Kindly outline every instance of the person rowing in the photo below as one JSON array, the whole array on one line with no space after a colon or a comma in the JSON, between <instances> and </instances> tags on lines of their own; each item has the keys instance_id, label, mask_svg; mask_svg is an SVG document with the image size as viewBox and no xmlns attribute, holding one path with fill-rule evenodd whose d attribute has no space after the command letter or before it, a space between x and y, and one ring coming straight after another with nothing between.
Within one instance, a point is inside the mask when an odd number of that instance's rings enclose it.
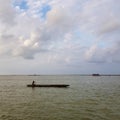
<instances>
[{"instance_id":1,"label":"person rowing","mask_svg":"<svg viewBox=\"0 0 120 120\"><path fill-rule=\"evenodd\" d=\"M33 81L32 84L33 87L35 85L35 81Z\"/></svg>"}]
</instances>

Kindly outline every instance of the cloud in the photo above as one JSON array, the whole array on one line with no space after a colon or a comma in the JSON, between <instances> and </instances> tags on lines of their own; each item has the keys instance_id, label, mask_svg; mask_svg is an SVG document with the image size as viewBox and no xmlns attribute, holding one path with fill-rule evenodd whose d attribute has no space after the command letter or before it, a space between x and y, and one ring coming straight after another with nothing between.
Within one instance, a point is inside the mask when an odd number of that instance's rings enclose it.
<instances>
[{"instance_id":1,"label":"cloud","mask_svg":"<svg viewBox=\"0 0 120 120\"><path fill-rule=\"evenodd\" d=\"M91 47L86 51L85 55L85 59L89 62L92 62L95 63L93 62L98 63L102 63L106 62L104 51L105 50L100 48L96 45L95 45Z\"/></svg>"},{"instance_id":2,"label":"cloud","mask_svg":"<svg viewBox=\"0 0 120 120\"><path fill-rule=\"evenodd\" d=\"M111 33L115 31L120 31L120 22L116 19L115 21L114 19L116 18L110 18L113 20L108 21L106 21L100 29L98 34L102 35L105 34Z\"/></svg>"},{"instance_id":3,"label":"cloud","mask_svg":"<svg viewBox=\"0 0 120 120\"><path fill-rule=\"evenodd\" d=\"M95 63L99 62L103 63L111 61L119 61L119 56L118 58L119 51L119 47L116 45L119 44L120 21L120 17L119 13L120 7L119 8L120 1L115 2L114 0L103 0L99 1L95 0L87 1L89 0L67 0L63 1L59 0L43 0L39 1L31 0L14 0L14 2L10 0L4 1L5 0L0 0L0 26L1 24L0 33L0 43L1 55L5 54L8 55L8 54L15 57L22 57L26 59L33 59L36 55L44 53L48 55L50 60L55 61L65 61L70 64L74 63L78 64L80 62L85 60L91 62L91 61ZM93 39L87 37L86 34L91 34L93 37ZM88 41L93 41L92 44L88 44L87 40ZM100 44L105 43L104 47ZM81 35L83 37L77 37ZM113 60L111 56L114 56ZM113 55L118 52L115 56ZM84 37L84 40L81 38Z\"/></svg>"},{"instance_id":4,"label":"cloud","mask_svg":"<svg viewBox=\"0 0 120 120\"><path fill-rule=\"evenodd\" d=\"M46 50L47 49L43 47L44 45L45 44L40 41L41 37L40 39L40 34L38 32L34 32L30 34L30 38L24 39L26 38L20 37L19 40L19 45L13 49L12 54L14 56L22 56L27 59L33 59L35 54L42 52L45 52Z\"/></svg>"},{"instance_id":5,"label":"cloud","mask_svg":"<svg viewBox=\"0 0 120 120\"><path fill-rule=\"evenodd\" d=\"M113 63L111 62L116 63L116 62L119 63L120 61L120 49L119 44L120 46L120 41L117 42L110 47L102 48L100 48L100 47L96 45L91 47L86 51L85 58L88 62L97 63Z\"/></svg>"},{"instance_id":6,"label":"cloud","mask_svg":"<svg viewBox=\"0 0 120 120\"><path fill-rule=\"evenodd\" d=\"M15 23L15 21L16 13L11 4L11 0L7 0L7 1L0 0L0 22L3 22L3 24L6 23L4 24L10 25L14 25Z\"/></svg>"},{"instance_id":7,"label":"cloud","mask_svg":"<svg viewBox=\"0 0 120 120\"><path fill-rule=\"evenodd\" d=\"M119 56L119 45L120 39L119 35L120 29L120 16L118 11L120 10L119 1L118 2L118 3L113 0L103 0L99 1L93 0L92 1L88 1L84 4L82 14L82 30L85 32L91 33L91 34L95 35L95 37L96 41L90 46L86 49L85 56L85 60L89 61L87 62L98 63L107 63L118 62L120 57Z\"/></svg>"},{"instance_id":8,"label":"cloud","mask_svg":"<svg viewBox=\"0 0 120 120\"><path fill-rule=\"evenodd\" d=\"M113 0L100 0L102 1L90 0L92 1L88 1L84 4L83 9L81 13L82 13L82 16L83 28L87 30L96 34L101 34L99 33L103 34L112 30L113 28L113 30L118 29L118 28L120 24L120 17L118 12L120 9L119 4L119 0L118 3Z\"/></svg>"}]
</instances>

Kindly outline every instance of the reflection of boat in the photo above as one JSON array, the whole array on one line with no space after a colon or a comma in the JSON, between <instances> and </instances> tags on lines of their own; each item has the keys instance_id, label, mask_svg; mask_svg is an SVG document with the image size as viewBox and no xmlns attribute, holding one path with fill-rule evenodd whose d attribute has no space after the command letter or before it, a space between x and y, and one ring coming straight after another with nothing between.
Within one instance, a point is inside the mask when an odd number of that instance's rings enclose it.
<instances>
[{"instance_id":1,"label":"reflection of boat","mask_svg":"<svg viewBox=\"0 0 120 120\"><path fill-rule=\"evenodd\" d=\"M31 85L33 84L28 84L27 87L57 87L61 88L64 87L68 87L70 85L64 84L39 84Z\"/></svg>"}]
</instances>

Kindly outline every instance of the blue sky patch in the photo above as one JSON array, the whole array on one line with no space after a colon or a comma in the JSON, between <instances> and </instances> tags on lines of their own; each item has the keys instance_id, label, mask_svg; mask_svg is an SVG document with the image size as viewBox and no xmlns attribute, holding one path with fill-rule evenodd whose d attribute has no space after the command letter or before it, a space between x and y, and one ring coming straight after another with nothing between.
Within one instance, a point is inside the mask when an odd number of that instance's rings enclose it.
<instances>
[{"instance_id":1,"label":"blue sky patch","mask_svg":"<svg viewBox=\"0 0 120 120\"><path fill-rule=\"evenodd\" d=\"M42 16L41 17L45 19L46 17L47 12L51 10L51 6L49 5L43 5L43 6L40 12L42 13Z\"/></svg>"},{"instance_id":2,"label":"blue sky patch","mask_svg":"<svg viewBox=\"0 0 120 120\"><path fill-rule=\"evenodd\" d=\"M23 10L27 10L28 8L27 1L25 0L20 1L22 2L14 2L14 4L13 2L14 6L19 6L19 8Z\"/></svg>"},{"instance_id":3,"label":"blue sky patch","mask_svg":"<svg viewBox=\"0 0 120 120\"><path fill-rule=\"evenodd\" d=\"M94 44L95 42L95 36L89 33L78 30L78 31L75 32L76 40L77 41L81 43L81 45L85 46L89 46ZM81 40L82 40L82 41L81 42Z\"/></svg>"}]
</instances>

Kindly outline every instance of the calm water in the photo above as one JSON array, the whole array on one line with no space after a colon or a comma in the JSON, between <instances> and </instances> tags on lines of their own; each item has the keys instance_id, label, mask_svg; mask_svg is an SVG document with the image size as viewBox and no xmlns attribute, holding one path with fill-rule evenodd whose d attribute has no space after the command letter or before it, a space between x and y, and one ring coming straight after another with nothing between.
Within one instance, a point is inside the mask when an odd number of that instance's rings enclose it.
<instances>
[{"instance_id":1,"label":"calm water","mask_svg":"<svg viewBox=\"0 0 120 120\"><path fill-rule=\"evenodd\" d=\"M120 120L120 76L102 76L98 77L86 76L77 76L79 75L74 76L70 75L72 76L0 76L0 120ZM43 83L41 84L61 83L70 84L70 88L37 88L31 89L33 88L27 88L26 85L31 83L34 79L38 84Z\"/></svg>"}]
</instances>

